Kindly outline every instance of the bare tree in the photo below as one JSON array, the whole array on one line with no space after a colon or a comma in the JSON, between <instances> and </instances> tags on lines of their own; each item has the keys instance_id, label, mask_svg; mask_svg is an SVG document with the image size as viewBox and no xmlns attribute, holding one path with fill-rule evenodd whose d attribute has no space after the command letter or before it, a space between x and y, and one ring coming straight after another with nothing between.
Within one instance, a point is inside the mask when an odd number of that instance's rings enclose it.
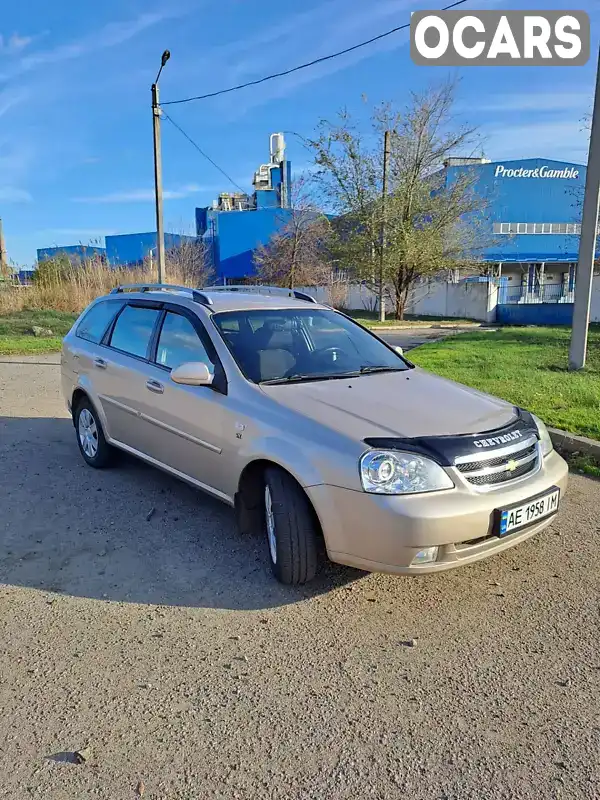
<instances>
[{"instance_id":1,"label":"bare tree","mask_svg":"<svg viewBox=\"0 0 600 800\"><path fill-rule=\"evenodd\" d=\"M201 287L208 284L213 275L213 270L206 245L200 238L182 236L175 245L167 249L165 255L165 265L166 273L170 280L177 280L184 284Z\"/></svg>"},{"instance_id":2,"label":"bare tree","mask_svg":"<svg viewBox=\"0 0 600 800\"><path fill-rule=\"evenodd\" d=\"M422 279L438 275L461 266L473 266L483 249L492 243L489 220L484 217L489 200L475 191L476 173L467 170L449 180L443 166L450 155L470 153L477 142L476 130L453 119L455 84L445 84L422 94L413 94L406 108L397 111L389 103L378 107L372 112L369 136L343 110L335 123L322 121L317 137L309 142L319 171L317 178L326 203L338 213L334 246L340 262L373 288L378 288L380 266L387 291L393 300L397 317L401 319L411 292ZM388 190L383 198L383 133L390 131Z\"/></svg>"},{"instance_id":3,"label":"bare tree","mask_svg":"<svg viewBox=\"0 0 600 800\"><path fill-rule=\"evenodd\" d=\"M309 182L302 178L295 180L292 193L290 209L282 209L278 227L267 243L258 247L253 256L259 279L264 282L291 288L299 286L316 286L326 284L329 280L332 268L328 247L331 230L329 219L318 208L311 195Z\"/></svg>"}]
</instances>

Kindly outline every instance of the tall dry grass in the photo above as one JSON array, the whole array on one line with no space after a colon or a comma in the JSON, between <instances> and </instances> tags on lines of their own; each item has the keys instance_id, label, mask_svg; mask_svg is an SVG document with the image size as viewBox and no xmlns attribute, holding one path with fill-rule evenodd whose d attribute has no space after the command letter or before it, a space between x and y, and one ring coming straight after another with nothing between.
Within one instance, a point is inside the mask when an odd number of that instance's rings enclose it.
<instances>
[{"instance_id":1,"label":"tall dry grass","mask_svg":"<svg viewBox=\"0 0 600 800\"><path fill-rule=\"evenodd\" d=\"M96 297L106 294L113 288L121 284L142 283L151 283L156 281L156 272L146 265L135 268L112 268L100 259L87 259L80 263L61 263L59 268L40 269L32 286L11 286L0 288L0 315L23 310L53 310L77 313L81 311ZM203 276L197 275L184 264L166 263L166 279L169 283L193 287L201 286Z\"/></svg>"}]
</instances>

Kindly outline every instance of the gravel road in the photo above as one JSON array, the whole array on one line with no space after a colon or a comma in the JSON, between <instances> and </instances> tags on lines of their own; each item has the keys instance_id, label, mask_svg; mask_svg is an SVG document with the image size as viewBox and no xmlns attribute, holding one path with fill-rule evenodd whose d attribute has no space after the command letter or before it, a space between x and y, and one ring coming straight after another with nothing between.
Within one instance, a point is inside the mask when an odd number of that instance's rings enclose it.
<instances>
[{"instance_id":1,"label":"gravel road","mask_svg":"<svg viewBox=\"0 0 600 800\"><path fill-rule=\"evenodd\" d=\"M0 365L0 798L59 800L153 798L196 800L203 798L356 800L366 798L425 800L495 800L600 797L600 545L600 483L575 474L558 521L539 537L483 563L442 575L410 579L365 574L332 565L325 568L312 586L297 590L278 586L270 577L264 542L235 533L232 511L158 472L126 459L113 471L95 472L83 464L58 390L58 367L41 357ZM73 752L89 747L84 763L74 763Z\"/></svg>"}]
</instances>

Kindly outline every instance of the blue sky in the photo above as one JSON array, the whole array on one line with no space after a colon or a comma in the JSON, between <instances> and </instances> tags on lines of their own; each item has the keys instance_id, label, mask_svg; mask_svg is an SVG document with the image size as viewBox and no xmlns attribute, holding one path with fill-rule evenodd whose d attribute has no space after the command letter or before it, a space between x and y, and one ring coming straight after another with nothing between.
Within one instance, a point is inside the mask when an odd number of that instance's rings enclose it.
<instances>
[{"instance_id":1,"label":"blue sky","mask_svg":"<svg viewBox=\"0 0 600 800\"><path fill-rule=\"evenodd\" d=\"M28 0L24 3L5 3L0 21L0 215L3 219L9 257L19 264L33 264L37 247L92 241L105 235L154 229L150 89L164 48L173 53L161 79L161 99L166 101L206 92L251 79L345 47L409 20L411 11L444 4L406 0L244 0L106 0L95 4L58 0ZM338 59L270 83L219 98L165 109L241 186L249 188L254 169L267 159L269 133L282 130L310 134L320 118L331 117L343 105L364 115L363 93L369 101L390 100L401 104L411 91L448 78L449 72L441 67L416 67L410 60L407 31ZM595 67L594 55L586 67L504 68L466 68L453 74L461 79L457 110L463 118L480 126L488 158L540 157L584 161L588 150L580 118L591 109ZM218 192L234 188L166 122L162 125L166 229L192 233L195 206L209 204ZM473 0L465 8L565 8L566 2ZM597 51L600 8L595 0L578 0L577 7L588 11L592 19L593 52ZM297 169L309 162L301 144L289 134L288 154Z\"/></svg>"}]
</instances>

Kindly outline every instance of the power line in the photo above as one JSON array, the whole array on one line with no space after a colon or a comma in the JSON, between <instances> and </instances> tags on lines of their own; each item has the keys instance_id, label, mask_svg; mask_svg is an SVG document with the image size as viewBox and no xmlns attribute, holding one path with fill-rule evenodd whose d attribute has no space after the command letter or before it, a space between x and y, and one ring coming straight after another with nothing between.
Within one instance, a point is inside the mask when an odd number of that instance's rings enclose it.
<instances>
[{"instance_id":1,"label":"power line","mask_svg":"<svg viewBox=\"0 0 600 800\"><path fill-rule=\"evenodd\" d=\"M252 86L258 85L271 80L282 77L341 56L373 43L400 31L410 27L410 22L391 29L367 40L329 55L321 57L286 70L268 75L258 79L206 94L173 101L168 101L161 104L166 105L181 104L210 98L229 93ZM468 0L458 0L440 9L442 11L449 10L465 3Z\"/></svg>"},{"instance_id":2,"label":"power line","mask_svg":"<svg viewBox=\"0 0 600 800\"><path fill-rule=\"evenodd\" d=\"M213 159L209 157L193 139L170 117L163 111L162 116L167 120L192 144L195 149L233 185L243 193L248 193L227 174Z\"/></svg>"}]
</instances>

